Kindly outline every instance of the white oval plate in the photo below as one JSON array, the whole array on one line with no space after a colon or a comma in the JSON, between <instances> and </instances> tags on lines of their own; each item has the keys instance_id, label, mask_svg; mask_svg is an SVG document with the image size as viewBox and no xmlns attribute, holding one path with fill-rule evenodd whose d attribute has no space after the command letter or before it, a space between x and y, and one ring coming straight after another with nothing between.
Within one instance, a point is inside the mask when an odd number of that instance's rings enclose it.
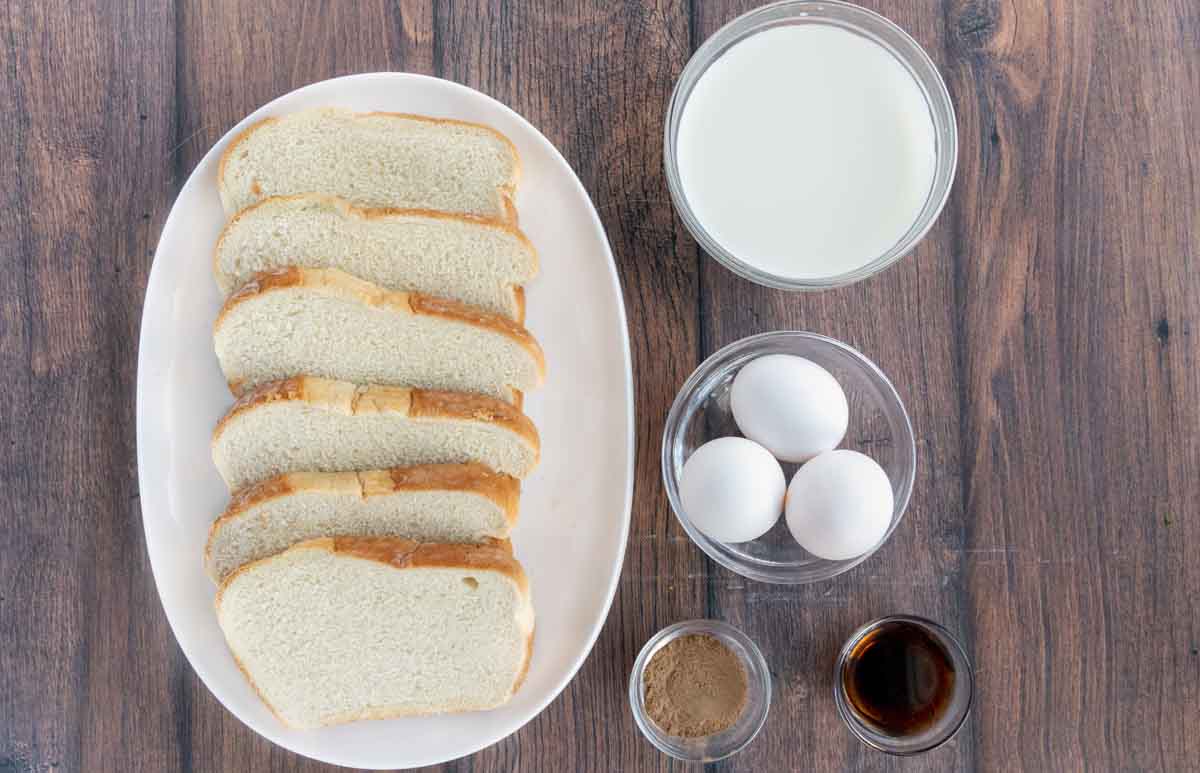
<instances>
[{"instance_id":1,"label":"white oval plate","mask_svg":"<svg viewBox=\"0 0 1200 773\"><path fill-rule=\"evenodd\" d=\"M537 129L504 105L472 89L433 77L377 72L315 83L278 98L241 121L206 154L182 189L165 224L148 282L139 347L137 410L139 480L145 532L153 572L167 618L184 653L208 688L239 719L269 740L308 757L345 766L379 769L428 765L467 755L507 737L539 713L570 681L595 643L616 589L629 528L634 456L632 372L622 294L606 235L588 195L563 157ZM315 731L289 731L272 716L243 679L227 649L213 610L214 587L201 569L201 550L211 522L229 498L210 456L211 429L232 402L213 351L211 332L220 301L212 273L212 250L224 219L216 184L217 160L232 136L259 118L320 105L337 105L354 109L421 113L487 123L507 134L519 149L524 172L517 200L521 226L540 253L542 273L528 288L527 325L544 347L549 370L545 386L527 397L526 410L541 431L542 465L525 483L520 520L511 540L529 575L537 617L533 658L526 683L509 704L491 712L363 722Z\"/></svg>"}]
</instances>

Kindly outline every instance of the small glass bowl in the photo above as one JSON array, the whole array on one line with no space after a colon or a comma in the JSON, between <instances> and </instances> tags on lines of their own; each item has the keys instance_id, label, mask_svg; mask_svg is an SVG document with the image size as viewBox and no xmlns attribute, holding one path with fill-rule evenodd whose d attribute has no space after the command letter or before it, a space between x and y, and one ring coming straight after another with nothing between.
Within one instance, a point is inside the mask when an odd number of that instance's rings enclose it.
<instances>
[{"instance_id":1,"label":"small glass bowl","mask_svg":"<svg viewBox=\"0 0 1200 773\"><path fill-rule=\"evenodd\" d=\"M874 620L861 627L851 635L841 649L834 669L834 694L838 713L851 731L860 741L877 750L897 756L910 756L933 750L950 740L964 724L973 703L974 677L970 662L958 641L942 626L925 618L903 615L894 615ZM850 702L844 691L843 671L858 643L875 630L894 624L908 624L918 626L941 644L950 658L955 670L956 680L950 703L941 717L933 726L919 734L902 737L893 737L880 732L862 718Z\"/></svg>"},{"instance_id":2,"label":"small glass bowl","mask_svg":"<svg viewBox=\"0 0 1200 773\"><path fill-rule=\"evenodd\" d=\"M664 162L670 195L684 225L707 253L733 272L753 282L778 289L795 291L828 289L848 285L879 273L912 250L932 227L947 200L954 179L958 150L956 119L949 92L933 61L919 44L899 26L873 11L838 0L786 0L755 9L727 23L709 38L690 59L678 79L668 105L664 139ZM796 278L768 273L746 262L722 246L705 228L694 213L684 192L678 168L677 146L679 127L689 97L704 72L731 47L755 34L778 26L815 24L835 26L875 42L892 54L911 74L924 95L935 130L935 172L925 203L907 232L888 250L857 269L832 276Z\"/></svg>"},{"instance_id":3,"label":"small glass bowl","mask_svg":"<svg viewBox=\"0 0 1200 773\"><path fill-rule=\"evenodd\" d=\"M818 334L796 331L784 331L761 334L740 340L714 353L698 367L679 391L666 420L662 449L662 469L667 495L675 515L694 543L715 561L746 578L776 584L805 584L830 579L865 561L890 537L907 509L915 478L916 450L912 426L900 397L884 373L865 356L844 343ZM772 529L754 541L723 544L706 536L692 524L682 506L678 480L684 464L694 449L715 438L741 435L730 411L729 390L737 371L750 361L766 354L787 354L804 357L826 368L842 386L849 403L849 427L840 448L854 449L871 457L883 468L893 487L894 507L890 526L880 542L859 557L837 561L820 558L808 553L794 540L782 515ZM799 465L783 463L783 469L788 482Z\"/></svg>"},{"instance_id":4,"label":"small glass bowl","mask_svg":"<svg viewBox=\"0 0 1200 773\"><path fill-rule=\"evenodd\" d=\"M656 633L643 647L634 663L629 682L629 699L635 721L642 734L662 752L680 760L695 762L711 762L731 756L741 750L753 740L765 724L771 700L771 680L768 665L760 650L743 632L719 620L693 620L673 624ZM669 735L659 728L647 714L644 699L644 671L653 656L670 642L681 637L694 634L706 634L716 638L733 652L744 666L747 677L747 699L745 708L736 723L723 732L699 738L687 738Z\"/></svg>"}]
</instances>

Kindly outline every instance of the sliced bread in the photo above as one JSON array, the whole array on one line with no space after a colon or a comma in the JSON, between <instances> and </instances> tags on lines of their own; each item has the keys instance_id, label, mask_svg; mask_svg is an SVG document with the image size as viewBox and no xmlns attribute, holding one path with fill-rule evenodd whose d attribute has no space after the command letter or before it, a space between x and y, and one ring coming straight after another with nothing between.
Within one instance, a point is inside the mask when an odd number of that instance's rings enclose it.
<instances>
[{"instance_id":1,"label":"sliced bread","mask_svg":"<svg viewBox=\"0 0 1200 773\"><path fill-rule=\"evenodd\" d=\"M282 475L237 491L225 512L212 525L205 550L205 568L217 583L241 565L272 555L299 541L327 536L397 536L425 542L480 542L507 537L517 518L520 483L514 478L494 472L479 464L423 465L359 472L301 472Z\"/></svg>"},{"instance_id":2,"label":"sliced bread","mask_svg":"<svg viewBox=\"0 0 1200 773\"><path fill-rule=\"evenodd\" d=\"M357 113L340 108L318 108L261 120L237 135L221 156L218 172L219 191L227 216L269 196L316 192L335 194L363 206L430 209L468 214L515 223L516 211L512 200L520 177L520 161L515 147L506 136L487 126L460 121L386 112Z\"/></svg>"},{"instance_id":3,"label":"sliced bread","mask_svg":"<svg viewBox=\"0 0 1200 773\"><path fill-rule=\"evenodd\" d=\"M236 662L264 702L283 723L299 730L359 720L488 709L507 703L523 681L531 656L534 619L527 578L507 545L425 544L389 537L337 537L306 541L274 556L242 566L224 581L215 599L218 620Z\"/></svg>"},{"instance_id":4,"label":"sliced bread","mask_svg":"<svg viewBox=\"0 0 1200 773\"><path fill-rule=\"evenodd\" d=\"M539 386L544 378L544 358L540 346L526 330L511 320L456 302L419 294L389 291L335 269L288 268L259 273L227 300L217 319L214 332L215 351L234 394L260 383L301 374L365 383L398 384L422 388L473 392L515 402L516 394Z\"/></svg>"},{"instance_id":5,"label":"sliced bread","mask_svg":"<svg viewBox=\"0 0 1200 773\"><path fill-rule=\"evenodd\" d=\"M227 296L259 271L292 266L339 269L390 290L414 291L455 300L519 321L524 317L522 285L537 276L539 259L532 245L516 227L469 216L418 210L358 208L343 199L327 195L307 194L268 198L239 212L224 228L214 253L214 273L219 287Z\"/></svg>"},{"instance_id":6,"label":"sliced bread","mask_svg":"<svg viewBox=\"0 0 1200 773\"><path fill-rule=\"evenodd\" d=\"M479 395L347 383L308 377L298 377L265 384L242 396L219 422L215 430L212 451L215 464L231 492L285 473L369 470L411 465L474 462L515 478L523 478L538 464L540 439L531 420L508 403Z\"/></svg>"}]
</instances>

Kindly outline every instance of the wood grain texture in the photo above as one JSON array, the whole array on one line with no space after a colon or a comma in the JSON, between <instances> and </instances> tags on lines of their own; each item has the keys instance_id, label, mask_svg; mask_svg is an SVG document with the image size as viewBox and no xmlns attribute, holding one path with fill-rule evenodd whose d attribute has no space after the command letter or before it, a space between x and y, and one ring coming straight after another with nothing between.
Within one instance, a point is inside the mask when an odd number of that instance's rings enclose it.
<instances>
[{"instance_id":1,"label":"wood grain texture","mask_svg":"<svg viewBox=\"0 0 1200 773\"><path fill-rule=\"evenodd\" d=\"M142 540L134 458L134 366L139 313L154 241L171 199L169 157L174 45L169 33L169 8L139 2L118 8L82 3L7 4L0 19L2 146L0 254L4 269L0 281L0 380L9 397L0 409L2 503L0 537L0 770L108 770L136 764L151 769L176 769L182 759L170 711L146 711L145 707L163 705L177 650L161 615Z\"/></svg>"},{"instance_id":2,"label":"wood grain texture","mask_svg":"<svg viewBox=\"0 0 1200 773\"><path fill-rule=\"evenodd\" d=\"M1200 333L1200 150L1200 6L1193 2L865 1L912 32L942 69L957 108L961 150L956 184L943 216L917 251L881 275L847 289L795 296L745 283L702 255L671 210L662 173L661 126L670 87L697 44L752 2L486 2L141 1L120 3L8 3L0 19L0 261L0 380L10 396L0 412L0 755L0 771L332 770L272 746L232 719L199 682L174 642L154 590L141 529L134 457L135 336L153 247L177 189L210 146L241 117L272 98L312 81L365 70L405 70L440 75L486 91L521 112L561 149L596 202L616 256L629 313L637 385L639 453L633 527L618 596L593 654L564 693L517 735L440 771L682 770L637 735L625 700L626 675L641 644L661 626L692 617L719 616L745 628L770 660L777 692L766 730L747 750L712 770L1200 770ZM754 584L713 565L690 544L666 505L656 460L663 419L678 386L705 355L745 335L784 327L819 331L855 345L888 372L911 411L921 459L911 508L895 538L871 560L831 584L790 589ZM858 624L889 611L928 614L961 635L977 665L978 704L967 727L948 746L916 759L887 758L857 745L835 717L828 673L838 644Z\"/></svg>"}]
</instances>

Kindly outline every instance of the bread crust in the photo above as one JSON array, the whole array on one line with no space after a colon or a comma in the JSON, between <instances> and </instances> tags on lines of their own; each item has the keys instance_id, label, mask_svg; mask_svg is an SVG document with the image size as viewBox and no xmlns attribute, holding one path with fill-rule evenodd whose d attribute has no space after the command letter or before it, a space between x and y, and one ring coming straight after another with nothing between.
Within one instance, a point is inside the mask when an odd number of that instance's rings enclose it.
<instances>
[{"instance_id":1,"label":"bread crust","mask_svg":"<svg viewBox=\"0 0 1200 773\"><path fill-rule=\"evenodd\" d=\"M317 193L305 193L292 195L267 197L246 207L234 215L222 228L212 255L213 273L220 286L224 274L220 269L220 257L225 239L240 223L243 219L254 214L257 210L288 202L316 204L335 210L344 220L377 221L408 217L466 223L503 232L515 238L529 253L532 263L532 270L521 282L531 281L540 271L540 257L536 249L524 233L512 222L465 213L454 213L418 208L408 209L358 206L346 199L333 195ZM510 283L505 286L513 292L517 312L517 322L523 322L525 315L524 291L520 283Z\"/></svg>"},{"instance_id":2,"label":"bread crust","mask_svg":"<svg viewBox=\"0 0 1200 773\"><path fill-rule=\"evenodd\" d=\"M514 299L516 307L516 321L523 326L526 318L527 309L526 300L526 295L524 287L519 285L513 287Z\"/></svg>"},{"instance_id":3,"label":"bread crust","mask_svg":"<svg viewBox=\"0 0 1200 773\"><path fill-rule=\"evenodd\" d=\"M242 413L275 403L297 401L349 415L362 415L370 413L395 413L412 418L427 419L444 418L494 423L518 435L533 448L536 460L540 455L540 441L536 428L530 419L512 405L484 395L377 385L361 385L306 376L298 376L261 384L241 395L217 425L213 437L214 444L231 421Z\"/></svg>"},{"instance_id":4,"label":"bread crust","mask_svg":"<svg viewBox=\"0 0 1200 773\"><path fill-rule=\"evenodd\" d=\"M224 209L229 210L229 204L224 181L228 162L238 147L251 136L254 131L276 122L280 119L272 116L260 120L252 124L235 136L222 154L218 162L217 180L218 184L218 191Z\"/></svg>"},{"instance_id":5,"label":"bread crust","mask_svg":"<svg viewBox=\"0 0 1200 773\"><path fill-rule=\"evenodd\" d=\"M214 431L214 440L221 435L228 423L242 413L278 402L310 402L325 408L350 413L350 405L354 397L355 385L348 383L302 376L298 376L260 384L242 393L218 423ZM403 394L403 405L397 404L397 411L407 415L408 402L406 389L394 388L397 401Z\"/></svg>"},{"instance_id":6,"label":"bread crust","mask_svg":"<svg viewBox=\"0 0 1200 773\"><path fill-rule=\"evenodd\" d=\"M398 569L439 568L472 571L492 571L503 575L513 582L525 603L526 619L519 617L516 622L523 630L525 640L524 655L509 692L502 704L508 701L524 683L531 659L535 625L527 575L513 556L509 540L494 540L482 545L423 543L397 537L326 537L301 542L278 554L249 563L230 573L220 585L213 601L219 623L222 599L226 589L244 573L293 551L317 550L380 563ZM327 726L358 720L394 718L424 713L375 707L328 718L320 725ZM230 651L237 666L251 687L275 717L285 725L293 727L266 698L237 654L230 646ZM441 713L489 709L495 706L463 704Z\"/></svg>"},{"instance_id":7,"label":"bread crust","mask_svg":"<svg viewBox=\"0 0 1200 773\"><path fill-rule=\"evenodd\" d=\"M258 272L226 299L214 324L214 336L219 331L228 315L241 304L273 292L300 287L318 290L327 290L340 297L351 299L371 308L397 313L441 318L456 323L469 325L491 333L502 335L522 347L535 362L539 385L545 380L545 357L540 345L528 330L508 318L455 301L418 293L390 291L337 269L315 269L290 266ZM228 382L234 394L241 394L241 380L235 379Z\"/></svg>"},{"instance_id":8,"label":"bread crust","mask_svg":"<svg viewBox=\"0 0 1200 773\"><path fill-rule=\"evenodd\" d=\"M345 219L371 220L384 220L396 217L416 217L468 223L505 232L520 241L531 252L535 267L540 267L540 257L536 248L520 228L505 220L468 213L450 212L425 208L406 208L362 206L340 196L324 193L312 192L306 193L268 196L247 206L233 215L223 228L214 251L215 256L225 235L238 220L253 213L258 209L284 202L305 202L318 203L336 209Z\"/></svg>"},{"instance_id":9,"label":"bread crust","mask_svg":"<svg viewBox=\"0 0 1200 773\"><path fill-rule=\"evenodd\" d=\"M507 528L515 526L519 512L520 482L511 476L496 472L479 463L428 464L357 472L308 472L286 473L264 481L246 486L233 493L228 507L211 525L204 552L205 567L211 567L212 546L218 531L227 523L244 516L255 508L277 499L299 493L319 493L357 497L362 499L408 492L439 491L453 491L476 494L490 500L503 512ZM210 568L209 575L218 579Z\"/></svg>"},{"instance_id":10,"label":"bread crust","mask_svg":"<svg viewBox=\"0 0 1200 773\"><path fill-rule=\"evenodd\" d=\"M520 436L534 448L536 463L540 457L540 441L536 428L524 413L508 403L478 394L431 390L410 390L409 415L414 418L455 418L463 420L490 422L502 426Z\"/></svg>"},{"instance_id":11,"label":"bread crust","mask_svg":"<svg viewBox=\"0 0 1200 773\"><path fill-rule=\"evenodd\" d=\"M350 495L363 499L400 493L447 490L470 492L487 498L503 511L509 525L515 524L519 510L520 482L512 476L494 471L481 463L468 462L462 463L426 464L353 472L303 472L285 473L270 479L244 487L233 493L228 507L214 522L214 526L274 499L294 494L312 492Z\"/></svg>"},{"instance_id":12,"label":"bread crust","mask_svg":"<svg viewBox=\"0 0 1200 773\"><path fill-rule=\"evenodd\" d=\"M509 319L451 299L441 298L421 293L408 293L408 302L413 313L431 316L437 316L452 321L469 324L485 329L501 332L518 343L535 359L538 369L539 385L544 382L546 366L544 353L540 345L528 330L521 325ZM522 292L521 302L522 316L524 308Z\"/></svg>"},{"instance_id":13,"label":"bread crust","mask_svg":"<svg viewBox=\"0 0 1200 773\"><path fill-rule=\"evenodd\" d=\"M333 107L321 107L278 116L267 117L249 126L234 137L218 161L218 190L226 211L230 210L225 177L228 162L238 147L257 131L290 115L295 115L301 112L317 112L339 114L354 119L381 116L434 124L464 126L483 130L499 139L508 147L513 159L512 175L508 181L497 187L496 192L500 206L498 208L505 216L501 221L515 227L518 223L518 214L515 204L515 194L523 173L523 163L517 147L508 137L491 126L462 120L396 112L378 111L361 113Z\"/></svg>"},{"instance_id":14,"label":"bread crust","mask_svg":"<svg viewBox=\"0 0 1200 773\"><path fill-rule=\"evenodd\" d=\"M397 537L334 536L310 541L301 544L329 550L334 553L378 562L397 569L438 568L495 571L505 575L515 583L523 595L528 595L528 581L523 569L513 556L510 541L506 539L480 544L428 543Z\"/></svg>"},{"instance_id":15,"label":"bread crust","mask_svg":"<svg viewBox=\"0 0 1200 773\"><path fill-rule=\"evenodd\" d=\"M445 490L469 491L485 497L496 504L505 513L506 521L510 526L515 525L519 510L520 482L512 476L494 471L482 464L475 463L417 465L357 473L363 498L402 492Z\"/></svg>"}]
</instances>

